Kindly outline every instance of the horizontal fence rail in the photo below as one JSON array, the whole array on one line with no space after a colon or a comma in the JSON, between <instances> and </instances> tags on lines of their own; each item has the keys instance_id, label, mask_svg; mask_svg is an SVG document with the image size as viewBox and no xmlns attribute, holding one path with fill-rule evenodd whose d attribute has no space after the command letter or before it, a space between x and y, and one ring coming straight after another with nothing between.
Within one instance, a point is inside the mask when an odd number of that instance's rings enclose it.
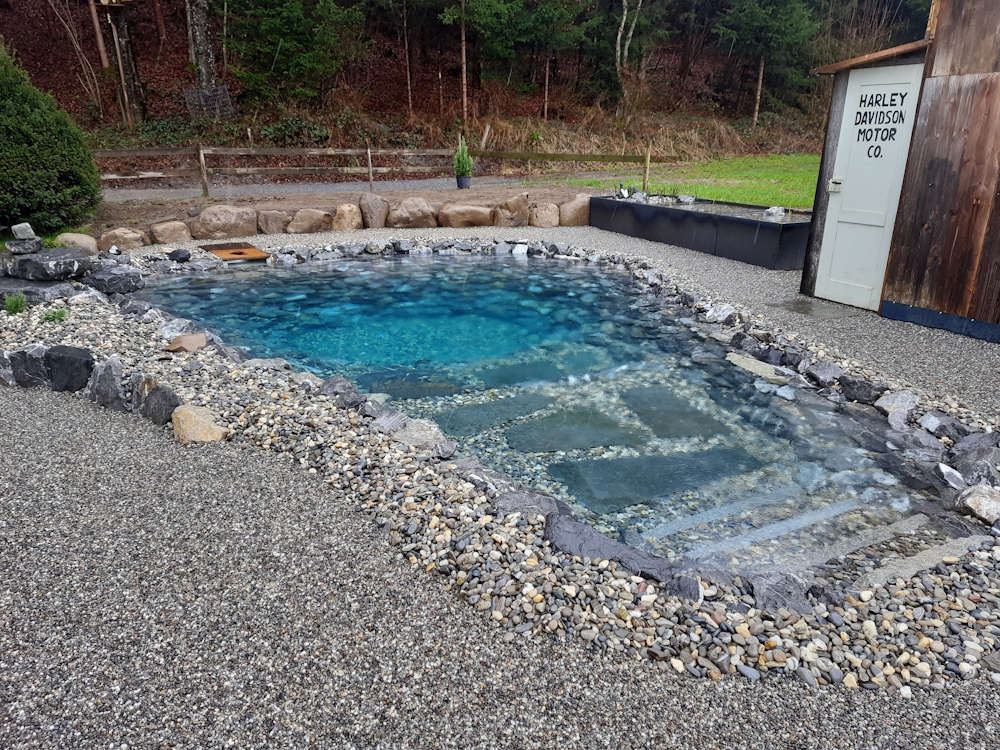
<instances>
[{"instance_id":1,"label":"horizontal fence rail","mask_svg":"<svg viewBox=\"0 0 1000 750\"><path fill-rule=\"evenodd\" d=\"M95 150L93 156L96 162L164 158L173 158L192 163L191 167L179 166L157 170L105 171L100 176L107 181L123 181L156 178L199 176L205 197L209 195L211 176L335 174L368 176L373 189L374 174L426 174L450 172L450 161L454 151L447 149L321 148L263 147L227 147L198 145L194 147L170 147L145 149ZM650 163L668 163L665 159L653 158L650 153L584 154L557 152L501 152L470 149L469 154L479 159L512 161L646 164L647 172ZM364 159L366 166L346 165L278 166L210 166L207 161L210 157L315 157ZM439 163L435 165L405 163L392 166L373 166L372 158L385 158L403 161L415 159L436 159Z\"/></svg>"}]
</instances>

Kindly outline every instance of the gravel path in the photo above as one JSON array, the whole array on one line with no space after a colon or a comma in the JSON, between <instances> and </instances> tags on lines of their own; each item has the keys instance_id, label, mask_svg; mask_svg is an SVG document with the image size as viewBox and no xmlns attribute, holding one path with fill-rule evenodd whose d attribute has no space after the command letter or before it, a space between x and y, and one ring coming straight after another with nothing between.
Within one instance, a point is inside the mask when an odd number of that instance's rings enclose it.
<instances>
[{"instance_id":1,"label":"gravel path","mask_svg":"<svg viewBox=\"0 0 1000 750\"><path fill-rule=\"evenodd\" d=\"M978 679L905 700L891 694L826 689L816 692L793 680L710 683L659 671L649 663L606 660L549 638L502 643L501 633L427 575L393 561L395 554L367 517L345 506L324 483L280 459L225 444L184 450L162 428L61 394L5 388L0 391L0 747L501 747L992 748L1000 731L1000 690Z\"/></svg>"},{"instance_id":2,"label":"gravel path","mask_svg":"<svg viewBox=\"0 0 1000 750\"><path fill-rule=\"evenodd\" d=\"M380 237L485 237L538 239L646 257L662 270L721 301L741 305L789 333L796 333L808 341L826 345L826 351L853 359L891 378L914 385L941 402L953 400L990 418L1000 414L1000 403L995 396L1000 390L1000 344L994 344L943 331L881 318L876 313L799 295L800 271L774 271L678 247L638 239L589 227L573 227L550 229L523 228L507 229L489 227L472 229L372 230L353 234L353 238ZM264 247L299 243L316 244L350 241L353 233L333 232L292 237L288 235L258 236L250 240Z\"/></svg>"}]
</instances>

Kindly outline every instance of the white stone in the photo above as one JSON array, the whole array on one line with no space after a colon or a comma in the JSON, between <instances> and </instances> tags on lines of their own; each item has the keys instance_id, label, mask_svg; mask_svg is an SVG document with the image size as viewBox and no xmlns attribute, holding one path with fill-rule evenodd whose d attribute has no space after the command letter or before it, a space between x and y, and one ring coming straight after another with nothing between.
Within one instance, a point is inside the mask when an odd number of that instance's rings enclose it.
<instances>
[{"instance_id":1,"label":"white stone","mask_svg":"<svg viewBox=\"0 0 1000 750\"><path fill-rule=\"evenodd\" d=\"M37 238L30 224L26 222L22 222L14 225L10 228L13 235L16 240L27 240Z\"/></svg>"},{"instance_id":2,"label":"white stone","mask_svg":"<svg viewBox=\"0 0 1000 750\"><path fill-rule=\"evenodd\" d=\"M1000 490L984 484L970 487L962 492L957 499L956 506L960 509L970 513L988 524L992 524L1000 520Z\"/></svg>"}]
</instances>

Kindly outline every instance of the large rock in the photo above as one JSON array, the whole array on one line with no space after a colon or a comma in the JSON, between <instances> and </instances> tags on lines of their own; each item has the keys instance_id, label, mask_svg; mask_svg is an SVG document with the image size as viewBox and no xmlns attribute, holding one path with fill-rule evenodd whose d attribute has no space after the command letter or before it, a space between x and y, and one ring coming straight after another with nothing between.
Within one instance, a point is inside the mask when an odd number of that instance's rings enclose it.
<instances>
[{"instance_id":1,"label":"large rock","mask_svg":"<svg viewBox=\"0 0 1000 750\"><path fill-rule=\"evenodd\" d=\"M157 384L152 387L137 406L140 414L158 425L164 425L171 420L172 413L181 403L179 398L170 387L162 384Z\"/></svg>"},{"instance_id":2,"label":"large rock","mask_svg":"<svg viewBox=\"0 0 1000 750\"><path fill-rule=\"evenodd\" d=\"M236 237L246 237L255 235L257 230L257 215L255 209L248 207L240 207L222 204L218 204L207 207L194 219L189 222L189 226L192 236L197 239L220 239Z\"/></svg>"},{"instance_id":3,"label":"large rock","mask_svg":"<svg viewBox=\"0 0 1000 750\"><path fill-rule=\"evenodd\" d=\"M991 525L1000 520L1000 490L983 484L970 487L960 494L957 501L958 508L975 516L986 523Z\"/></svg>"},{"instance_id":4,"label":"large rock","mask_svg":"<svg viewBox=\"0 0 1000 750\"><path fill-rule=\"evenodd\" d=\"M407 419L401 427L392 431L392 437L399 442L415 448L430 448L444 441L445 437L441 430L434 422L424 419Z\"/></svg>"},{"instance_id":5,"label":"large rock","mask_svg":"<svg viewBox=\"0 0 1000 750\"><path fill-rule=\"evenodd\" d=\"M328 231L332 228L333 216L328 212L316 209L299 209L286 227L286 233L311 233Z\"/></svg>"},{"instance_id":6,"label":"large rock","mask_svg":"<svg viewBox=\"0 0 1000 750\"><path fill-rule=\"evenodd\" d=\"M335 231L349 231L360 230L364 228L363 216L358 205L351 203L337 204L335 211L331 228Z\"/></svg>"},{"instance_id":7,"label":"large rock","mask_svg":"<svg viewBox=\"0 0 1000 750\"><path fill-rule=\"evenodd\" d=\"M560 217L558 205L553 203L538 203L531 206L529 217L529 222L531 226L545 228L550 228L559 226Z\"/></svg>"},{"instance_id":8,"label":"large rock","mask_svg":"<svg viewBox=\"0 0 1000 750\"><path fill-rule=\"evenodd\" d=\"M15 255L23 255L36 253L42 250L44 246L43 240L39 238L29 238L27 239L20 239L10 240L5 243L6 249L11 253Z\"/></svg>"},{"instance_id":9,"label":"large rock","mask_svg":"<svg viewBox=\"0 0 1000 750\"><path fill-rule=\"evenodd\" d=\"M938 411L932 411L925 414L918 420L918 424L939 438L946 437L955 442L968 435L972 432L971 428L955 418Z\"/></svg>"},{"instance_id":10,"label":"large rock","mask_svg":"<svg viewBox=\"0 0 1000 750\"><path fill-rule=\"evenodd\" d=\"M589 207L590 197L586 194L578 194L576 197L559 205L559 224L562 226L584 226L589 224Z\"/></svg>"},{"instance_id":11,"label":"large rock","mask_svg":"<svg viewBox=\"0 0 1000 750\"><path fill-rule=\"evenodd\" d=\"M89 349L78 347L62 345L56 345L48 349L44 355L44 359L49 378L51 390L73 392L78 391L86 387L94 367L94 358Z\"/></svg>"},{"instance_id":12,"label":"large rock","mask_svg":"<svg viewBox=\"0 0 1000 750\"><path fill-rule=\"evenodd\" d=\"M171 420L175 437L181 444L187 444L199 442L216 442L224 440L227 436L227 430L216 424L212 412L206 408L184 404L175 408L172 413Z\"/></svg>"},{"instance_id":13,"label":"large rock","mask_svg":"<svg viewBox=\"0 0 1000 750\"><path fill-rule=\"evenodd\" d=\"M823 360L811 365L806 369L805 374L812 380L822 387L829 387L835 384L844 370L832 362Z\"/></svg>"},{"instance_id":14,"label":"large rock","mask_svg":"<svg viewBox=\"0 0 1000 750\"><path fill-rule=\"evenodd\" d=\"M36 235L29 222L21 222L10 227L11 232L15 240L27 240L36 238Z\"/></svg>"},{"instance_id":15,"label":"large rock","mask_svg":"<svg viewBox=\"0 0 1000 750\"><path fill-rule=\"evenodd\" d=\"M873 404L887 391L886 387L870 381L861 377L844 373L838 379L842 393L847 400L865 404Z\"/></svg>"},{"instance_id":16,"label":"large rock","mask_svg":"<svg viewBox=\"0 0 1000 750\"><path fill-rule=\"evenodd\" d=\"M389 203L385 198L373 193L363 193L359 201L359 205L363 218L363 223L366 228L381 228L385 227L387 217L389 209Z\"/></svg>"},{"instance_id":17,"label":"large rock","mask_svg":"<svg viewBox=\"0 0 1000 750\"><path fill-rule=\"evenodd\" d=\"M438 213L438 222L440 226L456 228L464 227L489 226L492 220L492 210L487 207L449 203L441 206Z\"/></svg>"},{"instance_id":18,"label":"large rock","mask_svg":"<svg viewBox=\"0 0 1000 750\"><path fill-rule=\"evenodd\" d=\"M122 385L123 370L121 362L116 357L110 357L97 364L94 368L85 393L87 398L107 408L118 411L126 411L129 406Z\"/></svg>"},{"instance_id":19,"label":"large rock","mask_svg":"<svg viewBox=\"0 0 1000 750\"><path fill-rule=\"evenodd\" d=\"M333 377L322 382L319 389L321 394L331 397L341 408L354 408L365 402L367 398L358 392L352 382L342 377Z\"/></svg>"},{"instance_id":20,"label":"large rock","mask_svg":"<svg viewBox=\"0 0 1000 750\"><path fill-rule=\"evenodd\" d=\"M148 240L142 232L129 228L121 227L109 231L102 234L96 243L100 252L107 252L113 245L120 250L129 250L138 248L148 244Z\"/></svg>"},{"instance_id":21,"label":"large rock","mask_svg":"<svg viewBox=\"0 0 1000 750\"><path fill-rule=\"evenodd\" d=\"M46 344L36 343L8 353L8 359L15 383L22 387L32 387L48 385L48 371L45 361L45 354L49 348Z\"/></svg>"},{"instance_id":22,"label":"large rock","mask_svg":"<svg viewBox=\"0 0 1000 750\"><path fill-rule=\"evenodd\" d=\"M491 214L491 225L501 227L519 227L527 225L529 220L529 206L527 192L503 201L494 208Z\"/></svg>"},{"instance_id":23,"label":"large rock","mask_svg":"<svg viewBox=\"0 0 1000 750\"><path fill-rule=\"evenodd\" d=\"M28 255L16 255L6 254L0 255L0 272L15 278L38 281L60 281L79 277L91 271L94 266L93 257L76 248L55 248Z\"/></svg>"},{"instance_id":24,"label":"large rock","mask_svg":"<svg viewBox=\"0 0 1000 750\"><path fill-rule=\"evenodd\" d=\"M9 352L0 349L0 386L12 387L17 385L11 365Z\"/></svg>"},{"instance_id":25,"label":"large rock","mask_svg":"<svg viewBox=\"0 0 1000 750\"><path fill-rule=\"evenodd\" d=\"M162 222L151 225L150 232L153 240L157 243L163 244L188 241L192 239L190 231L188 227L184 222L175 220Z\"/></svg>"},{"instance_id":26,"label":"large rock","mask_svg":"<svg viewBox=\"0 0 1000 750\"><path fill-rule=\"evenodd\" d=\"M290 221L290 217L286 212L278 210L260 210L257 214L258 229L261 234L279 234L284 233L286 228Z\"/></svg>"},{"instance_id":27,"label":"large rock","mask_svg":"<svg viewBox=\"0 0 1000 750\"><path fill-rule=\"evenodd\" d=\"M63 282L30 281L28 280L0 277L0 301L7 295L23 294L28 304L36 304L71 297L75 292L74 288L67 283Z\"/></svg>"},{"instance_id":28,"label":"large rock","mask_svg":"<svg viewBox=\"0 0 1000 750\"><path fill-rule=\"evenodd\" d=\"M85 284L105 294L127 294L136 291L145 285L141 273L136 267L118 265L113 267L104 268L85 277L81 281Z\"/></svg>"},{"instance_id":29,"label":"large rock","mask_svg":"<svg viewBox=\"0 0 1000 750\"><path fill-rule=\"evenodd\" d=\"M200 332L198 333L184 334L176 337L171 340L168 345L164 347L164 351L171 352L185 352L190 353L198 351L205 348L208 342L206 332Z\"/></svg>"},{"instance_id":30,"label":"large rock","mask_svg":"<svg viewBox=\"0 0 1000 750\"><path fill-rule=\"evenodd\" d=\"M437 223L434 210L425 199L417 197L408 197L393 206L388 213L385 225L392 228L429 228L436 227Z\"/></svg>"},{"instance_id":31,"label":"large rock","mask_svg":"<svg viewBox=\"0 0 1000 750\"><path fill-rule=\"evenodd\" d=\"M918 397L908 390L883 394L874 404L877 409L887 416L889 423L894 429L901 430L905 429L908 421L916 408L918 401Z\"/></svg>"},{"instance_id":32,"label":"large rock","mask_svg":"<svg viewBox=\"0 0 1000 750\"><path fill-rule=\"evenodd\" d=\"M100 251L96 239L89 235L80 233L62 233L56 236L55 241L58 245L80 248L89 255L97 255Z\"/></svg>"}]
</instances>

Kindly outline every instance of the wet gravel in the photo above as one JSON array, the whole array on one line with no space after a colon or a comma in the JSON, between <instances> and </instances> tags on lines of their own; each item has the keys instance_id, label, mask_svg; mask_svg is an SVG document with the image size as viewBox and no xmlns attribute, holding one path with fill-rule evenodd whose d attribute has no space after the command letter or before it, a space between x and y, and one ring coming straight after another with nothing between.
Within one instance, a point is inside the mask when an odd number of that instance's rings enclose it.
<instances>
[{"instance_id":1,"label":"wet gravel","mask_svg":"<svg viewBox=\"0 0 1000 750\"><path fill-rule=\"evenodd\" d=\"M688 679L644 662L607 658L549 638L502 640L504 634L419 570L394 561L389 543L331 487L283 459L228 443L183 449L161 428L62 394L5 388L0 391L0 747L70 747L671 747L828 748L832 747L993 748L1000 733L1000 688L987 681L960 682L938 692L916 692L910 701L885 691L815 691L791 678L749 684Z\"/></svg>"}]
</instances>

